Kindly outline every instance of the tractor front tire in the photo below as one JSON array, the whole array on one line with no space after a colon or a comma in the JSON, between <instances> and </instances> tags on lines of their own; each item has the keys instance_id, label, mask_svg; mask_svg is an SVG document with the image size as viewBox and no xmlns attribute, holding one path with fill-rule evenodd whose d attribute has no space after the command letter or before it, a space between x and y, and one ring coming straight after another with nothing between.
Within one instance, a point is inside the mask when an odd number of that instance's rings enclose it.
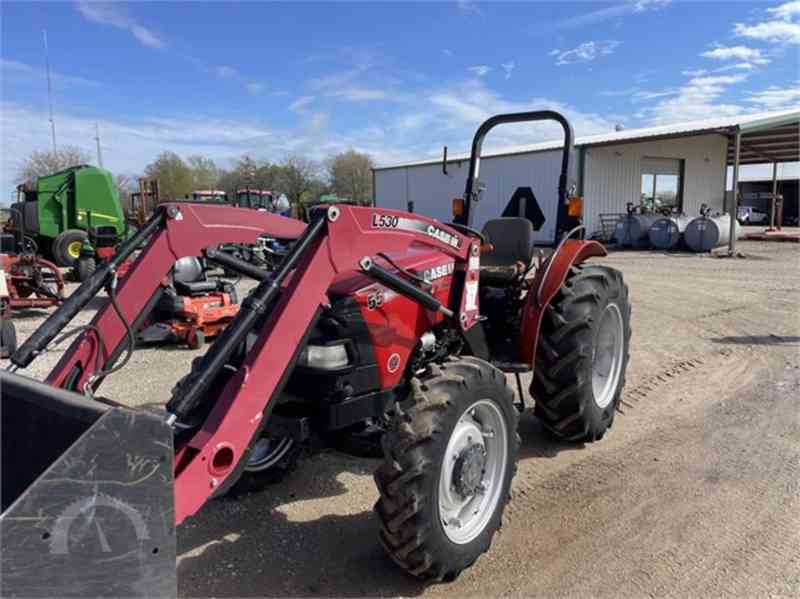
<instances>
[{"instance_id":1,"label":"tractor front tire","mask_svg":"<svg viewBox=\"0 0 800 599\"><path fill-rule=\"evenodd\" d=\"M55 261L58 266L67 268L75 265L80 257L80 252L87 239L87 234L81 230L70 229L65 231L60 234L52 241L51 252Z\"/></svg>"},{"instance_id":2,"label":"tractor front tire","mask_svg":"<svg viewBox=\"0 0 800 599\"><path fill-rule=\"evenodd\" d=\"M545 310L540 330L530 392L536 402L535 414L548 430L561 439L577 442L591 442L601 439L612 424L624 385L629 353L631 308L627 288L619 271L603 265L582 264L573 267L561 288Z\"/></svg>"},{"instance_id":3,"label":"tractor front tire","mask_svg":"<svg viewBox=\"0 0 800 599\"><path fill-rule=\"evenodd\" d=\"M15 324L8 317L0 317L0 358L7 358L17 350L17 338Z\"/></svg>"},{"instance_id":4,"label":"tractor front tire","mask_svg":"<svg viewBox=\"0 0 800 599\"><path fill-rule=\"evenodd\" d=\"M503 373L484 361L469 356L429 366L424 375L412 378L409 398L395 405L394 421L383 438L384 462L374 474L380 497L374 508L380 523L380 539L389 556L402 568L420 579L451 581L489 549L494 534L501 526L502 514L510 496L510 485L515 472L519 446L514 392L509 386Z\"/></svg>"},{"instance_id":5,"label":"tractor front tire","mask_svg":"<svg viewBox=\"0 0 800 599\"><path fill-rule=\"evenodd\" d=\"M93 275L96 270L97 266L95 258L92 256L81 256L78 260L74 268L76 278L78 282L84 282Z\"/></svg>"},{"instance_id":6,"label":"tractor front tire","mask_svg":"<svg viewBox=\"0 0 800 599\"><path fill-rule=\"evenodd\" d=\"M228 495L235 497L262 491L268 487L282 481L288 475L296 469L298 460L304 450L302 444L288 437L280 438L274 438L262 435L252 446L247 457L247 462L240 477L230 489Z\"/></svg>"}]
</instances>

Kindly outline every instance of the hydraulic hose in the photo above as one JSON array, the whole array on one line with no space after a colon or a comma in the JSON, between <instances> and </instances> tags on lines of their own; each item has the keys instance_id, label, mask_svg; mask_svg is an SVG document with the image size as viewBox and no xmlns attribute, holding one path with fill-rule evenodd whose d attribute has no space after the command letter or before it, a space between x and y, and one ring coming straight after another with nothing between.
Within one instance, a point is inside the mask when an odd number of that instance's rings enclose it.
<instances>
[{"instance_id":1,"label":"hydraulic hose","mask_svg":"<svg viewBox=\"0 0 800 599\"><path fill-rule=\"evenodd\" d=\"M151 218L135 235L121 245L113 258L102 265L68 297L18 349L10 358L12 364L20 368L26 368L90 301L101 290L118 266L134 253L134 251L162 225L166 217L165 209L160 209Z\"/></svg>"},{"instance_id":2,"label":"hydraulic hose","mask_svg":"<svg viewBox=\"0 0 800 599\"><path fill-rule=\"evenodd\" d=\"M207 259L213 262L250 278L260 281L267 280L271 276L269 272L251 264L246 261L231 255L224 251L213 248L207 248L204 253Z\"/></svg>"},{"instance_id":3,"label":"hydraulic hose","mask_svg":"<svg viewBox=\"0 0 800 599\"><path fill-rule=\"evenodd\" d=\"M201 402L206 391L237 350L245 340L247 335L255 326L260 317L265 314L278 296L282 284L295 267L306 251L325 229L326 221L325 212L319 211L272 276L261 281L244 301L239 312L233 321L226 327L206 353L194 363L191 371L173 390L171 398L166 406L169 416L168 420L169 424L186 419Z\"/></svg>"}]
</instances>

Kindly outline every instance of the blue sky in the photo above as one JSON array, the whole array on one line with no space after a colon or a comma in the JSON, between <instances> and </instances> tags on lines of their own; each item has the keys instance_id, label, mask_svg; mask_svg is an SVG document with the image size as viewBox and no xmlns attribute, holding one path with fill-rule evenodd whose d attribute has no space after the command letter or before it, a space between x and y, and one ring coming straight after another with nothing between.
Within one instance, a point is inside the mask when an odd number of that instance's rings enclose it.
<instances>
[{"instance_id":1,"label":"blue sky","mask_svg":"<svg viewBox=\"0 0 800 599\"><path fill-rule=\"evenodd\" d=\"M48 30L58 142L79 145L94 153L94 126L99 122L105 164L115 172L136 174L162 150L209 155L222 167L244 153L273 161L294 153L318 159L350 147L371 153L380 164L438 155L445 143L454 152L467 150L472 131L482 119L495 112L547 107L567 112L579 136L611 130L616 123L631 127L800 106L800 0L777 2L697 2L661 0L619 0L614 2L228 3L174 3L2 2L2 112L1 200L7 200L21 159L33 150L50 147L42 31ZM553 139L554 129L497 130L490 143L497 146Z\"/></svg>"}]
</instances>

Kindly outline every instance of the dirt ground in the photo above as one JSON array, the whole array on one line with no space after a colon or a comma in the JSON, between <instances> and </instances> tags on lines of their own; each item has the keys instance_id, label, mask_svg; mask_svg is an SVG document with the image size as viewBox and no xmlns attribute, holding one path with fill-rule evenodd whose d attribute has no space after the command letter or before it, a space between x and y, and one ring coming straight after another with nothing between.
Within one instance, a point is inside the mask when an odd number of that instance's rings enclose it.
<instances>
[{"instance_id":1,"label":"dirt ground","mask_svg":"<svg viewBox=\"0 0 800 599\"><path fill-rule=\"evenodd\" d=\"M178 530L179 592L182 596L471 596L611 597L800 596L800 245L739 242L746 259L736 259L637 252L615 253L601 261L623 270L633 301L633 337L624 403L610 434L597 444L576 446L553 441L530 414L521 420L522 450L511 503L491 551L453 584L425 585L402 573L382 552L372 511L377 495L371 475L376 463L329 451L307 457L286 484L239 501L213 501ZM197 352L177 348L138 350L126 370L108 379L102 393L119 401L137 405L163 402L180 373L186 371ZM27 374L42 377L59 357L56 350L37 360ZM21 339L41 321L40 312L16 320Z\"/></svg>"}]
</instances>

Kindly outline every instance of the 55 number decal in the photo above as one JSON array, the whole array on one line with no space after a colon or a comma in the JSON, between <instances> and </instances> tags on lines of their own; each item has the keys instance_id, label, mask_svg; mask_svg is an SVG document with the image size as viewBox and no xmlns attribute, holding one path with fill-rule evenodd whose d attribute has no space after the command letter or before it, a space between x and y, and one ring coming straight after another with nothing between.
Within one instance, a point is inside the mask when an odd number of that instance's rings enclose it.
<instances>
[{"instance_id":1,"label":"55 number decal","mask_svg":"<svg viewBox=\"0 0 800 599\"><path fill-rule=\"evenodd\" d=\"M384 304L385 298L383 291L379 291L370 294L367 299L367 306L368 310L374 310L378 308Z\"/></svg>"}]
</instances>

